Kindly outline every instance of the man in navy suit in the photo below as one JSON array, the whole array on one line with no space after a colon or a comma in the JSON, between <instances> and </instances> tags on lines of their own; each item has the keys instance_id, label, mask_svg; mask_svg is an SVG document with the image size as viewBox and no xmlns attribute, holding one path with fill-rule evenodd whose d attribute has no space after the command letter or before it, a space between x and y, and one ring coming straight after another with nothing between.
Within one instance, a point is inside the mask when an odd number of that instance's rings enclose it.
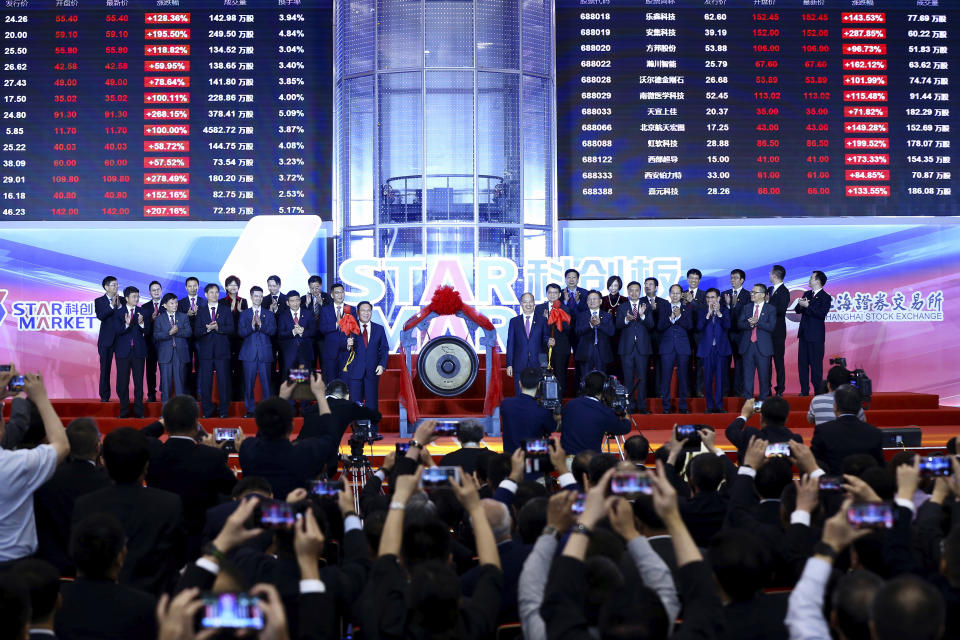
<instances>
[{"instance_id":1,"label":"man in navy suit","mask_svg":"<svg viewBox=\"0 0 960 640\"><path fill-rule=\"evenodd\" d=\"M606 375L598 370L585 374L582 394L568 402L563 408L561 426L561 446L568 455L574 455L586 450L600 451L604 434L621 435L628 433L632 427L628 417L618 417L611 408L603 403L602 396Z\"/></svg>"},{"instance_id":2,"label":"man in navy suit","mask_svg":"<svg viewBox=\"0 0 960 640\"><path fill-rule=\"evenodd\" d=\"M224 418L228 417L231 396L230 337L235 331L232 312L227 304L219 302L219 286L215 283L209 283L204 290L207 302L197 313L197 325L196 340L199 363L200 395L204 418L214 417L214 408L212 397L213 376L216 371L218 386L218 416Z\"/></svg>"},{"instance_id":3,"label":"man in navy suit","mask_svg":"<svg viewBox=\"0 0 960 640\"><path fill-rule=\"evenodd\" d=\"M595 370L604 371L609 363L613 361L613 354L610 344L610 339L615 331L615 325L613 317L600 309L601 297L599 291L593 290L587 296L587 310L580 312L574 323L575 332L578 336L578 343L576 347L575 356L581 380L588 373Z\"/></svg>"},{"instance_id":4,"label":"man in navy suit","mask_svg":"<svg viewBox=\"0 0 960 640\"><path fill-rule=\"evenodd\" d=\"M389 347L383 326L371 321L372 311L372 303L363 300L357 306L358 323L360 327L360 336L352 335L341 341L346 350L341 357L345 363L351 350L355 351L354 359L342 374L347 381L351 400L362 404L367 408L378 409L378 392L379 378L384 372L388 363Z\"/></svg>"},{"instance_id":5,"label":"man in navy suit","mask_svg":"<svg viewBox=\"0 0 960 640\"><path fill-rule=\"evenodd\" d=\"M528 367L520 372L518 376L522 392L514 397L504 397L500 407L504 453L511 454L527 440L545 438L556 429L556 425L553 413L540 405L536 398L541 376L539 367Z\"/></svg>"},{"instance_id":6,"label":"man in navy suit","mask_svg":"<svg viewBox=\"0 0 960 640\"><path fill-rule=\"evenodd\" d=\"M527 292L521 295L521 313L510 319L508 326L508 335L506 355L507 375L514 378L515 390L515 396L519 396L521 392L521 383L519 373L529 367L539 368L539 355L544 342L543 333L547 320L541 315L535 313L535 300L532 293Z\"/></svg>"},{"instance_id":7,"label":"man in navy suit","mask_svg":"<svg viewBox=\"0 0 960 640\"><path fill-rule=\"evenodd\" d=\"M161 301L163 293L162 285L156 280L151 282L149 286L150 298L140 306L145 318L144 334L147 346L146 369L146 389L147 401L156 403L157 376L158 364L156 346L153 340L153 322L163 309Z\"/></svg>"},{"instance_id":8,"label":"man in navy suit","mask_svg":"<svg viewBox=\"0 0 960 640\"><path fill-rule=\"evenodd\" d=\"M689 361L692 352L689 332L693 326L693 309L682 301L682 287L677 284L670 286L670 302L661 308L659 328L662 334L659 347L661 371L661 393L663 413L672 413L670 389L674 366L676 366L678 382L678 409L680 413L689 413L687 402Z\"/></svg>"},{"instance_id":9,"label":"man in navy suit","mask_svg":"<svg viewBox=\"0 0 960 640\"><path fill-rule=\"evenodd\" d=\"M691 268L686 273L688 288L683 294L682 300L693 307L694 315L693 327L690 333L693 354L690 360L690 368L691 396L702 397L704 390L704 376L703 363L698 354L698 347L701 337L701 333L696 324L696 317L706 308L705 291L700 289L699 285L702 278L702 273L699 269Z\"/></svg>"},{"instance_id":10,"label":"man in navy suit","mask_svg":"<svg viewBox=\"0 0 960 640\"><path fill-rule=\"evenodd\" d=\"M661 336L660 326L664 315L669 315L669 304L667 300L658 296L659 282L656 277L647 277L643 283L645 300L648 308L653 315L654 321L654 327L650 334L652 344L651 355L653 375L648 377L648 396L656 396L660 393L661 383L661 373L660 360L658 356Z\"/></svg>"},{"instance_id":11,"label":"man in navy suit","mask_svg":"<svg viewBox=\"0 0 960 640\"><path fill-rule=\"evenodd\" d=\"M314 316L314 325L316 329L313 348L315 358L319 359L321 372L323 367L323 345L325 337L323 330L323 325L320 320L320 315L323 308L332 302L330 295L322 290L322 278L318 275L313 275L308 278L308 293L301 297L301 308L306 312L311 311ZM316 361L311 367L316 369ZM334 378L339 377L334 374Z\"/></svg>"},{"instance_id":12,"label":"man in navy suit","mask_svg":"<svg viewBox=\"0 0 960 640\"><path fill-rule=\"evenodd\" d=\"M703 363L704 371L704 396L706 400L707 413L722 413L723 368L731 352L728 334L731 323L731 313L721 303L719 289L711 288L706 291L704 307L697 310L696 320L701 336L697 349L697 355Z\"/></svg>"},{"instance_id":13,"label":"man in navy suit","mask_svg":"<svg viewBox=\"0 0 960 640\"><path fill-rule=\"evenodd\" d=\"M576 362L576 353L579 342L579 335L576 330L576 322L579 314L587 310L587 290L578 286L580 275L576 269L571 268L566 270L564 275L566 287L562 290L561 303L565 311L569 314L571 321L570 346ZM576 365L574 375L574 388L579 389L581 376L580 367Z\"/></svg>"},{"instance_id":14,"label":"man in navy suit","mask_svg":"<svg viewBox=\"0 0 960 640\"><path fill-rule=\"evenodd\" d=\"M267 280L268 293L264 296L263 305L269 307L270 311L279 317L280 312L287 309L287 296L280 289L282 280L276 275L270 275ZM280 352L280 343L275 335L272 341L275 363L271 368L271 384L273 393L278 393L280 384L287 378L286 374L283 370L282 359ZM312 368L314 363L312 361L305 364Z\"/></svg>"},{"instance_id":15,"label":"man in navy suit","mask_svg":"<svg viewBox=\"0 0 960 640\"><path fill-rule=\"evenodd\" d=\"M115 310L112 317L108 322L112 322L115 339L112 351L115 353L117 369L116 389L120 404L120 418L129 417L129 384L132 371L134 390L134 415L138 418L144 417L143 388L144 366L147 350L144 334L145 319L142 310L138 307L139 291L136 287L129 286L124 289L125 305Z\"/></svg>"},{"instance_id":16,"label":"man in navy suit","mask_svg":"<svg viewBox=\"0 0 960 640\"><path fill-rule=\"evenodd\" d=\"M312 313L304 314L300 306L300 294L292 289L287 295L287 304L277 314L277 332L276 337L280 347L281 363L281 373L285 378L290 370L302 365L307 368L311 367L314 361L313 346L313 338L315 331Z\"/></svg>"},{"instance_id":17,"label":"man in navy suit","mask_svg":"<svg viewBox=\"0 0 960 640\"><path fill-rule=\"evenodd\" d=\"M550 362L548 363L557 379L559 397L563 398L566 390L567 375L571 350L570 344L572 329L573 316L559 328L554 325L548 325L549 316L555 302L561 298L561 287L555 283L551 283L546 286L546 302L536 305L534 313L542 318L544 323L543 335L544 343L544 350L550 354Z\"/></svg>"},{"instance_id":18,"label":"man in navy suit","mask_svg":"<svg viewBox=\"0 0 960 640\"><path fill-rule=\"evenodd\" d=\"M323 334L321 359L322 373L325 383L342 377L342 370L346 357L342 350L343 343L341 337L339 322L345 313L350 313L356 316L356 311L344 303L345 291L342 283L334 283L330 289L330 302L321 306L319 313L319 322L316 326L319 332Z\"/></svg>"},{"instance_id":19,"label":"man in navy suit","mask_svg":"<svg viewBox=\"0 0 960 640\"><path fill-rule=\"evenodd\" d=\"M269 369L273 359L273 352L270 338L276 333L276 317L267 307L262 307L263 292L261 287L255 286L250 289L251 306L240 314L237 328L237 332L242 341L239 357L243 365L245 418L254 417L255 402L254 389L258 376L260 381L263 399L269 398L271 394Z\"/></svg>"},{"instance_id":20,"label":"man in navy suit","mask_svg":"<svg viewBox=\"0 0 960 640\"><path fill-rule=\"evenodd\" d=\"M619 305L615 324L620 331L618 350L624 373L624 384L630 394L630 413L650 413L647 409L647 398L646 379L652 348L651 332L655 327L655 314L641 298L642 287L639 282L633 281L627 285L628 301Z\"/></svg>"},{"instance_id":21,"label":"man in navy suit","mask_svg":"<svg viewBox=\"0 0 960 640\"><path fill-rule=\"evenodd\" d=\"M777 379L775 387L776 396L783 395L785 387L785 367L784 363L786 331L786 314L790 299L789 291L783 282L786 274L785 268L780 265L774 265L769 274L768 301L776 310L776 325L772 335L774 352L773 361Z\"/></svg>"},{"instance_id":22,"label":"man in navy suit","mask_svg":"<svg viewBox=\"0 0 960 640\"><path fill-rule=\"evenodd\" d=\"M753 398L754 380L756 374L759 379L759 396L761 400L769 396L771 367L773 352L772 334L776 324L776 311L772 305L764 303L767 292L766 286L760 283L753 286L751 297L753 301L743 307L738 318L738 325L741 330L739 350L742 356L744 377L743 383L744 387L743 398Z\"/></svg>"},{"instance_id":23,"label":"man in navy suit","mask_svg":"<svg viewBox=\"0 0 960 640\"><path fill-rule=\"evenodd\" d=\"M724 383L724 396L730 391L730 395L739 396L743 394L743 373L742 358L739 350L741 335L741 331L737 323L740 313L744 306L752 300L749 291L744 288L745 272L741 269L733 269L730 273L731 288L724 291L722 295L722 299L732 315L731 327L728 335L731 345L731 354L733 361L733 371L731 375L728 365L724 372L733 377L728 381L726 375Z\"/></svg>"},{"instance_id":24,"label":"man in navy suit","mask_svg":"<svg viewBox=\"0 0 960 640\"><path fill-rule=\"evenodd\" d=\"M186 386L185 370L190 360L190 353L188 340L192 335L192 321L187 314L178 311L178 300L174 293L166 293L161 300L165 310L159 314L153 324L153 337L157 347L161 376L161 399L164 403L175 394L189 394L189 390Z\"/></svg>"},{"instance_id":25,"label":"man in navy suit","mask_svg":"<svg viewBox=\"0 0 960 640\"><path fill-rule=\"evenodd\" d=\"M108 402L111 394L110 385L110 378L112 363L114 357L113 348L115 340L115 325L112 320L114 312L125 303L118 294L118 282L115 276L107 276L102 279L102 284L105 294L95 299L95 314L101 324L100 325L97 344L98 348L100 373L99 380L99 395L101 402Z\"/></svg>"},{"instance_id":26,"label":"man in navy suit","mask_svg":"<svg viewBox=\"0 0 960 640\"><path fill-rule=\"evenodd\" d=\"M197 333L196 319L199 309L207 304L206 299L199 294L199 280L192 276L185 280L187 295L179 300L178 311L187 314L194 337ZM199 394L198 379L198 373L199 367L195 339L191 337L186 340L189 347L189 359L185 368L185 388L182 392L178 387L177 394L184 393L197 398Z\"/></svg>"},{"instance_id":27,"label":"man in navy suit","mask_svg":"<svg viewBox=\"0 0 960 640\"><path fill-rule=\"evenodd\" d=\"M823 289L828 277L820 270L812 272L809 282L810 289L796 303L795 310L801 316L798 334L798 364L800 379L801 395L805 396L809 394L808 384L812 383L814 394L819 393L823 377L823 362L825 347L825 318L831 307L832 297Z\"/></svg>"}]
</instances>

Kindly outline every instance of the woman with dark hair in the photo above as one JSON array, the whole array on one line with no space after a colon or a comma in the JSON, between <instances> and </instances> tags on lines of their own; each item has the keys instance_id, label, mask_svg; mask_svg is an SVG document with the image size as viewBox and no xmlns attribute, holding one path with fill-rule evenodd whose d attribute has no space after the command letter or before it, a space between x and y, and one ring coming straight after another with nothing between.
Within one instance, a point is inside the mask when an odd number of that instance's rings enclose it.
<instances>
[{"instance_id":1,"label":"woman with dark hair","mask_svg":"<svg viewBox=\"0 0 960 640\"><path fill-rule=\"evenodd\" d=\"M600 309L611 314L616 314L618 305L627 298L620 294L622 287L622 279L617 275L612 275L607 279L606 286L608 294L602 297Z\"/></svg>"}]
</instances>

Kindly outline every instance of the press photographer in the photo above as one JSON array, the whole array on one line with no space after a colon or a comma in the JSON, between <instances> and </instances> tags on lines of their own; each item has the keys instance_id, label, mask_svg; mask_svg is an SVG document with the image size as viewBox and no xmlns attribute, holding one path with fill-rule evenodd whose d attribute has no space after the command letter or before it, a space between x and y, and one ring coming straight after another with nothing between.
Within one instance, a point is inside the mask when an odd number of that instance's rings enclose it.
<instances>
[{"instance_id":1,"label":"press photographer","mask_svg":"<svg viewBox=\"0 0 960 640\"><path fill-rule=\"evenodd\" d=\"M529 367L520 372L521 395L504 398L500 407L504 453L511 454L527 440L545 437L554 431L559 415L544 407L537 399L538 389L541 383L541 373L537 368Z\"/></svg>"},{"instance_id":2,"label":"press photographer","mask_svg":"<svg viewBox=\"0 0 960 640\"><path fill-rule=\"evenodd\" d=\"M608 377L600 371L592 371L584 377L581 395L567 403L563 408L561 426L561 445L568 455L574 455L585 450L600 451L604 435L622 435L630 432L631 424L629 419L623 412L619 416L610 403L616 403L622 412L626 410L626 392L618 393L613 385L608 385ZM622 391L623 386L616 383Z\"/></svg>"}]
</instances>

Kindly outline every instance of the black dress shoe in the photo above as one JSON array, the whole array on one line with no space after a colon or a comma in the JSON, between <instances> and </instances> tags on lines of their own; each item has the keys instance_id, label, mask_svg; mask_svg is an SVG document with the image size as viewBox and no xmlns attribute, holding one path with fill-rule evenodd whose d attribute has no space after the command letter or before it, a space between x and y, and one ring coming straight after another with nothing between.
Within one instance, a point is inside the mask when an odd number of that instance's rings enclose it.
<instances>
[{"instance_id":1,"label":"black dress shoe","mask_svg":"<svg viewBox=\"0 0 960 640\"><path fill-rule=\"evenodd\" d=\"M218 418L224 419L228 418L228 414L223 414L218 416L220 417Z\"/></svg>"},{"instance_id":2,"label":"black dress shoe","mask_svg":"<svg viewBox=\"0 0 960 640\"><path fill-rule=\"evenodd\" d=\"M149 395L147 399L148 402L157 402L157 397L154 395Z\"/></svg>"},{"instance_id":3,"label":"black dress shoe","mask_svg":"<svg viewBox=\"0 0 960 640\"><path fill-rule=\"evenodd\" d=\"M802 397L806 397L809 396L809 393L805 392L801 392L799 395Z\"/></svg>"},{"instance_id":4,"label":"black dress shoe","mask_svg":"<svg viewBox=\"0 0 960 640\"><path fill-rule=\"evenodd\" d=\"M125 410L121 410L118 416L118 418L122 419L130 417L130 413L128 409L123 409Z\"/></svg>"},{"instance_id":5,"label":"black dress shoe","mask_svg":"<svg viewBox=\"0 0 960 640\"><path fill-rule=\"evenodd\" d=\"M246 418L254 418L255 416L256 415L252 412L246 412L243 417Z\"/></svg>"},{"instance_id":6,"label":"black dress shoe","mask_svg":"<svg viewBox=\"0 0 960 640\"><path fill-rule=\"evenodd\" d=\"M205 419L208 419L213 418L215 414L211 412L212 413L205 413L201 416Z\"/></svg>"},{"instance_id":7,"label":"black dress shoe","mask_svg":"<svg viewBox=\"0 0 960 640\"><path fill-rule=\"evenodd\" d=\"M649 415L651 412L649 410L645 409L640 409L635 412L638 414L642 414Z\"/></svg>"},{"instance_id":8,"label":"black dress shoe","mask_svg":"<svg viewBox=\"0 0 960 640\"><path fill-rule=\"evenodd\" d=\"M680 411L679 409L679 413L684 414L689 414L691 413L689 409L681 409Z\"/></svg>"},{"instance_id":9,"label":"black dress shoe","mask_svg":"<svg viewBox=\"0 0 960 640\"><path fill-rule=\"evenodd\" d=\"M671 414L675 412L672 409L668 408L666 409L664 409L663 412L665 414Z\"/></svg>"}]
</instances>

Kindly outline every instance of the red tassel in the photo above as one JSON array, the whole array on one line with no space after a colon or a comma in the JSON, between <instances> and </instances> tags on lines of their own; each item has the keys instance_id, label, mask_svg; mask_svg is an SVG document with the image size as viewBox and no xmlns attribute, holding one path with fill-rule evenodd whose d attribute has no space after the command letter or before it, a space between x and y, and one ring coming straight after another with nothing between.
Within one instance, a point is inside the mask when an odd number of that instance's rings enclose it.
<instances>
[{"instance_id":1,"label":"red tassel","mask_svg":"<svg viewBox=\"0 0 960 640\"><path fill-rule=\"evenodd\" d=\"M360 335L360 328L355 317L351 314L345 313L338 322L338 326L341 332L348 336L352 334Z\"/></svg>"},{"instance_id":2,"label":"red tassel","mask_svg":"<svg viewBox=\"0 0 960 640\"><path fill-rule=\"evenodd\" d=\"M499 347L495 346L487 350L487 365L490 370L490 383L487 388L484 403L484 415L491 416L496 408L500 406L503 398L501 369Z\"/></svg>"},{"instance_id":3,"label":"red tassel","mask_svg":"<svg viewBox=\"0 0 960 640\"><path fill-rule=\"evenodd\" d=\"M415 394L410 371L407 365L405 354L403 347L401 345L399 352L401 363L401 382L398 398L406 407L408 422L412 424L417 422L420 417L418 403Z\"/></svg>"},{"instance_id":4,"label":"red tassel","mask_svg":"<svg viewBox=\"0 0 960 640\"><path fill-rule=\"evenodd\" d=\"M556 306L549 312L548 325L554 325L559 331L563 331L563 323L570 323L570 316L566 311Z\"/></svg>"},{"instance_id":5,"label":"red tassel","mask_svg":"<svg viewBox=\"0 0 960 640\"><path fill-rule=\"evenodd\" d=\"M436 289L433 295L430 305L431 309L439 315L451 315L455 314L462 309L464 305L459 293L447 284Z\"/></svg>"}]
</instances>

